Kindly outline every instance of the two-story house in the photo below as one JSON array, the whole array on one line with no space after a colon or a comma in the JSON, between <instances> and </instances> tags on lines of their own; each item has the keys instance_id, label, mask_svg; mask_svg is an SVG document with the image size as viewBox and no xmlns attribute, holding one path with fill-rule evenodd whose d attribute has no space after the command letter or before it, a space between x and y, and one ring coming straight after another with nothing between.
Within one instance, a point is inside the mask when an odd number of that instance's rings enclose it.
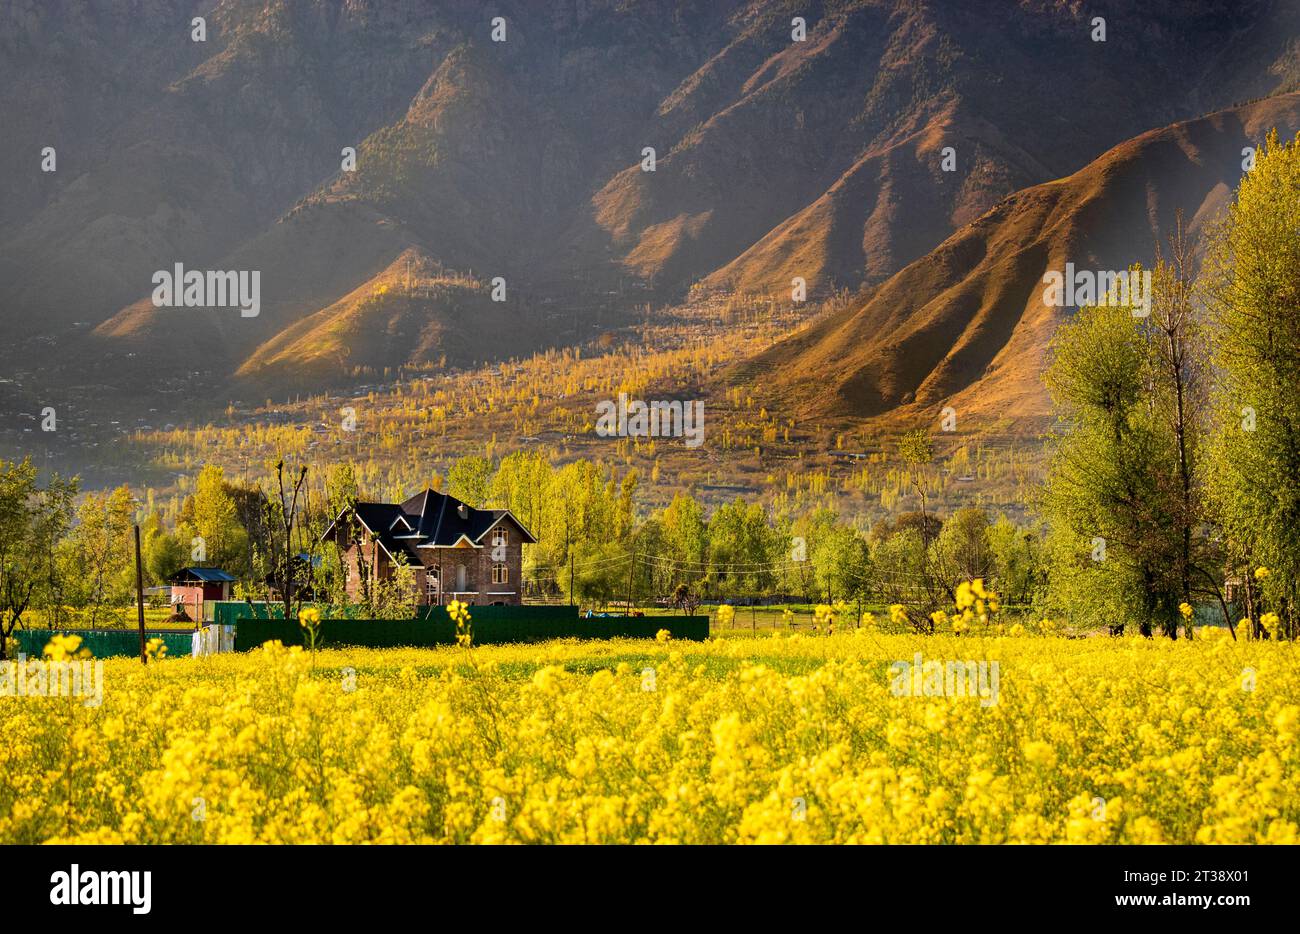
<instances>
[{"instance_id":1,"label":"two-story house","mask_svg":"<svg viewBox=\"0 0 1300 934\"><path fill-rule=\"evenodd\" d=\"M402 564L411 569L410 578L420 604L442 605L454 599L471 604L521 604L522 545L538 541L507 509L475 509L447 494L426 490L399 504L359 502L336 517L322 537L336 542L343 551L347 593L355 600L364 596L366 582L391 581Z\"/></svg>"}]
</instances>

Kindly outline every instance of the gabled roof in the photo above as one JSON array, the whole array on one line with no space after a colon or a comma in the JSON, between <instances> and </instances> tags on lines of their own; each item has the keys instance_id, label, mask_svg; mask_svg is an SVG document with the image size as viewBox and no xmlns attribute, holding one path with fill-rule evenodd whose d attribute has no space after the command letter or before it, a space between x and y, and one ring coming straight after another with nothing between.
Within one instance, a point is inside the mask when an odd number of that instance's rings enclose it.
<instances>
[{"instance_id":1,"label":"gabled roof","mask_svg":"<svg viewBox=\"0 0 1300 934\"><path fill-rule=\"evenodd\" d=\"M400 512L400 508L394 504L372 503L357 502L355 506L355 515L367 530L375 534L386 533Z\"/></svg>"},{"instance_id":2,"label":"gabled roof","mask_svg":"<svg viewBox=\"0 0 1300 934\"><path fill-rule=\"evenodd\" d=\"M237 578L222 569L195 567L187 567L181 569L172 579L172 583L178 583L198 581L205 583L237 582Z\"/></svg>"},{"instance_id":3,"label":"gabled roof","mask_svg":"<svg viewBox=\"0 0 1300 934\"><path fill-rule=\"evenodd\" d=\"M400 504L372 503L355 503L355 516L368 532L379 540L383 547L393 556L410 548L453 547L465 541L474 547L482 547L482 540L490 530L507 518L518 528L525 543L536 543L536 538L506 509L476 509L447 494L426 489ZM332 534L342 514L323 533L323 538Z\"/></svg>"}]
</instances>

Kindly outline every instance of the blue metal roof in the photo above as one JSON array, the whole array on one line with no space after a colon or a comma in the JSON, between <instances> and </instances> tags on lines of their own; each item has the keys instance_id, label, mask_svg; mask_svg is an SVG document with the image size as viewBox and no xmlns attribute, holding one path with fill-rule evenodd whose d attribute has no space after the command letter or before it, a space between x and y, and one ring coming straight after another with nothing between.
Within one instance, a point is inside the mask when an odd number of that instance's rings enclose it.
<instances>
[{"instance_id":1,"label":"blue metal roof","mask_svg":"<svg viewBox=\"0 0 1300 934\"><path fill-rule=\"evenodd\" d=\"M178 581L190 577L201 581L214 583L221 582L234 582L238 579L224 570L216 568L186 567L181 570L174 579Z\"/></svg>"}]
</instances>

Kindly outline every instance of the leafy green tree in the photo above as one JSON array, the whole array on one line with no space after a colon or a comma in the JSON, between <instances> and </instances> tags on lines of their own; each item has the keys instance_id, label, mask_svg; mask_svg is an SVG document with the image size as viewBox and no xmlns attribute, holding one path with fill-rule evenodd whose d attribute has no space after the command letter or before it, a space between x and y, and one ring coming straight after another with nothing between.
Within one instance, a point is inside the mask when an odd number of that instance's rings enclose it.
<instances>
[{"instance_id":1,"label":"leafy green tree","mask_svg":"<svg viewBox=\"0 0 1300 934\"><path fill-rule=\"evenodd\" d=\"M933 445L928 433L922 429L915 429L904 434L898 441L898 453L907 470L909 482L918 497L922 518L927 514L927 499L926 472L933 459Z\"/></svg>"},{"instance_id":2,"label":"leafy green tree","mask_svg":"<svg viewBox=\"0 0 1300 934\"><path fill-rule=\"evenodd\" d=\"M954 588L961 580L988 579L992 577L994 563L989 538L990 522L987 514L982 508L968 507L955 511L944 523L940 532L930 550L932 565L945 588Z\"/></svg>"},{"instance_id":3,"label":"leafy green tree","mask_svg":"<svg viewBox=\"0 0 1300 934\"><path fill-rule=\"evenodd\" d=\"M240 521L235 499L224 479L222 467L210 464L203 467L196 482L195 492L190 500L190 529L201 541L203 560L190 559L196 563L229 568L242 567L248 546L248 532Z\"/></svg>"},{"instance_id":4,"label":"leafy green tree","mask_svg":"<svg viewBox=\"0 0 1300 934\"><path fill-rule=\"evenodd\" d=\"M159 513L151 512L142 525L141 529L142 543L142 560L146 577L154 585L164 585L176 575L189 562L189 548L187 543L166 528Z\"/></svg>"},{"instance_id":5,"label":"leafy green tree","mask_svg":"<svg viewBox=\"0 0 1300 934\"><path fill-rule=\"evenodd\" d=\"M637 528L635 536L635 549L638 556L638 562L633 577L634 600L643 603L669 597L673 591L673 576L674 566L665 558L668 548L663 521L655 515L648 518Z\"/></svg>"},{"instance_id":6,"label":"leafy green tree","mask_svg":"<svg viewBox=\"0 0 1300 934\"><path fill-rule=\"evenodd\" d=\"M839 519L833 509L819 507L798 517L792 524L792 550L800 554L790 565L793 589L798 592L808 601L812 600L815 592L823 589L822 584L829 574L833 551L829 542Z\"/></svg>"},{"instance_id":7,"label":"leafy green tree","mask_svg":"<svg viewBox=\"0 0 1300 934\"><path fill-rule=\"evenodd\" d=\"M77 482L52 475L43 488L39 486L36 469L26 457L20 463L0 461L0 660L7 658L8 641L30 607L41 604L43 594L48 605L59 601L58 594L61 585L56 554L57 545L65 536L71 522Z\"/></svg>"},{"instance_id":8,"label":"leafy green tree","mask_svg":"<svg viewBox=\"0 0 1300 934\"><path fill-rule=\"evenodd\" d=\"M674 591L681 585L686 584L694 594L699 595L701 584L707 576L707 567L710 551L710 535L708 523L702 506L690 494L678 493L661 513L666 551L661 557L671 562L672 571L668 584Z\"/></svg>"},{"instance_id":9,"label":"leafy green tree","mask_svg":"<svg viewBox=\"0 0 1300 934\"><path fill-rule=\"evenodd\" d=\"M739 498L716 509L709 523L710 559L718 592L723 596L734 599L753 599L772 589L775 579L769 547L771 538L765 512L758 503L747 505Z\"/></svg>"},{"instance_id":10,"label":"leafy green tree","mask_svg":"<svg viewBox=\"0 0 1300 934\"><path fill-rule=\"evenodd\" d=\"M1295 637L1298 629L1297 583L1300 579L1300 247L1300 138L1282 145L1275 132L1269 136L1250 173L1244 176L1224 221L1213 232L1204 271L1213 322L1215 366L1221 377L1214 402L1214 424L1208 475L1214 514L1222 531L1230 560L1248 586L1254 587L1252 568L1263 566L1271 571L1264 584L1266 596L1274 602L1285 634ZM1258 606L1251 613L1258 621Z\"/></svg>"},{"instance_id":11,"label":"leafy green tree","mask_svg":"<svg viewBox=\"0 0 1300 934\"><path fill-rule=\"evenodd\" d=\"M888 534L873 535L871 548L871 564L876 593L888 604L919 606L928 599L928 585L922 573L928 549L919 527L909 525ZM928 628L928 617L924 612L909 612L913 627Z\"/></svg>"},{"instance_id":12,"label":"leafy green tree","mask_svg":"<svg viewBox=\"0 0 1300 934\"><path fill-rule=\"evenodd\" d=\"M1173 532L1177 537L1173 570L1179 582L1181 602L1193 604L1203 595L1219 601L1226 619L1228 612L1219 584L1224 557L1216 535L1207 534L1211 521L1206 483L1206 442L1210 412L1211 363L1209 333L1193 270L1196 265L1192 245L1183 233L1181 214L1167 253L1159 249L1152 277L1151 314L1143 329L1151 350L1153 407L1156 426L1171 449L1171 459L1156 475L1163 484L1173 517ZM1193 636L1190 617L1185 625L1188 638ZM1161 621L1167 632L1169 621Z\"/></svg>"},{"instance_id":13,"label":"leafy green tree","mask_svg":"<svg viewBox=\"0 0 1300 934\"><path fill-rule=\"evenodd\" d=\"M479 508L483 507L488 499L493 473L493 466L491 460L479 455L467 455L456 460L449 469L447 478L449 494L472 507Z\"/></svg>"},{"instance_id":14,"label":"leafy green tree","mask_svg":"<svg viewBox=\"0 0 1300 934\"><path fill-rule=\"evenodd\" d=\"M105 622L121 623L125 620L122 609L128 601L134 570L134 544L132 530L136 502L128 487L121 486L110 492L88 494L77 511L77 521L69 540L70 552L81 586L79 596L89 615L89 624L93 627Z\"/></svg>"},{"instance_id":15,"label":"leafy green tree","mask_svg":"<svg viewBox=\"0 0 1300 934\"><path fill-rule=\"evenodd\" d=\"M859 602L869 594L871 567L870 549L865 538L848 524L837 524L826 534L820 536L815 544L813 559L819 589L828 601L855 600Z\"/></svg>"},{"instance_id":16,"label":"leafy green tree","mask_svg":"<svg viewBox=\"0 0 1300 934\"><path fill-rule=\"evenodd\" d=\"M251 485L223 483L223 488L233 503L237 527L230 531L230 553L221 555L218 561L205 548L203 561L191 556L194 544L193 498L187 500L177 532L186 548L188 563L216 563L236 576L245 578L245 586L261 587L267 573L266 558L272 551L272 529L270 523L270 503L264 490L256 484ZM256 593L259 599L265 595L258 589Z\"/></svg>"},{"instance_id":17,"label":"leafy green tree","mask_svg":"<svg viewBox=\"0 0 1300 934\"><path fill-rule=\"evenodd\" d=\"M907 511L899 514L892 523L886 523L884 530L885 535L910 529L916 531L927 548L935 541L942 529L943 524L941 519L934 515L917 511Z\"/></svg>"},{"instance_id":18,"label":"leafy green tree","mask_svg":"<svg viewBox=\"0 0 1300 934\"><path fill-rule=\"evenodd\" d=\"M358 483L353 465L346 463L332 465L326 477L325 501L325 512L328 517L327 521L332 521L345 510L355 505L360 496Z\"/></svg>"},{"instance_id":19,"label":"leafy green tree","mask_svg":"<svg viewBox=\"0 0 1300 934\"><path fill-rule=\"evenodd\" d=\"M1178 567L1181 541L1175 485L1169 474L1176 457L1172 434L1159 415L1153 385L1158 378L1150 338L1130 307L1111 304L1085 307L1059 329L1052 343L1053 357L1045 378L1066 428L1052 454L1043 495L1043 511L1050 528L1051 575L1047 603L1052 610L1092 625L1124 626L1126 607L1146 635L1157 625L1176 635L1182 589Z\"/></svg>"},{"instance_id":20,"label":"leafy green tree","mask_svg":"<svg viewBox=\"0 0 1300 934\"><path fill-rule=\"evenodd\" d=\"M572 564L572 574L567 567L561 577L566 594L573 603L600 607L604 609L624 592L627 583L628 567L627 562L618 559L624 554L620 546L610 543L584 542L574 545L574 560Z\"/></svg>"},{"instance_id":21,"label":"leafy green tree","mask_svg":"<svg viewBox=\"0 0 1300 934\"><path fill-rule=\"evenodd\" d=\"M1019 528L1003 514L988 529L987 536L992 562L995 590L1000 594L1005 605L1025 605L1033 602L1044 576L1041 538L1036 531Z\"/></svg>"},{"instance_id":22,"label":"leafy green tree","mask_svg":"<svg viewBox=\"0 0 1300 934\"><path fill-rule=\"evenodd\" d=\"M500 462L490 484L489 504L493 507L509 509L532 533L540 536L545 530L543 525L546 502L556 473L546 457L540 451L519 451L505 456Z\"/></svg>"}]
</instances>

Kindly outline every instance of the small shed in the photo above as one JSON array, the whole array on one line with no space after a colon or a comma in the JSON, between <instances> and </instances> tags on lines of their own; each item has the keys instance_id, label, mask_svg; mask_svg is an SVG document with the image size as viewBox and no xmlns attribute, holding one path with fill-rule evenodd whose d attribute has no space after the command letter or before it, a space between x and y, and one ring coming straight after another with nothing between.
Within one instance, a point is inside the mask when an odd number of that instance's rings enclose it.
<instances>
[{"instance_id":1,"label":"small shed","mask_svg":"<svg viewBox=\"0 0 1300 934\"><path fill-rule=\"evenodd\" d=\"M183 610L190 619L197 621L204 620L204 602L209 601L229 600L232 596L232 586L236 578L224 570L216 568L187 567L182 569L171 580L171 603L175 611Z\"/></svg>"}]
</instances>

